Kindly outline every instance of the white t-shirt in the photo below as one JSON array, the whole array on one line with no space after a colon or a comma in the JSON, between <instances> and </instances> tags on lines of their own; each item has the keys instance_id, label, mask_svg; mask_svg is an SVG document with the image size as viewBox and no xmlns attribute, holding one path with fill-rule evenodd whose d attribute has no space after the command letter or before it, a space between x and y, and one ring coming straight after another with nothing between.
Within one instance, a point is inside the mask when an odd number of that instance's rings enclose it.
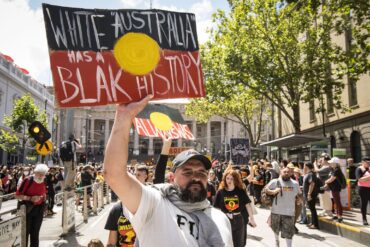
<instances>
[{"instance_id":1,"label":"white t-shirt","mask_svg":"<svg viewBox=\"0 0 370 247\"><path fill-rule=\"evenodd\" d=\"M141 247L150 247L154 246L169 247L194 247L198 246L197 240L198 236L198 227L192 218L185 212L179 209L175 206L167 199L162 196L160 191L148 186L142 186L142 194L139 206L137 211L134 216L124 207L124 214L130 221L136 233ZM219 230L226 247L233 247L230 222L224 214L219 210L212 207L204 211L215 223Z\"/></svg>"}]
</instances>

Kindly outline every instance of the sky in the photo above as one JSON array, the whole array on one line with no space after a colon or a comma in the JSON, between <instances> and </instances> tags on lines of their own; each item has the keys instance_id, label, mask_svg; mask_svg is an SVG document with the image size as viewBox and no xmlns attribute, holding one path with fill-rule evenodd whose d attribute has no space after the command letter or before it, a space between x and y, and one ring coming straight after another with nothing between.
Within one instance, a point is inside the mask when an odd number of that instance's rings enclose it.
<instances>
[{"instance_id":1,"label":"sky","mask_svg":"<svg viewBox=\"0 0 370 247\"><path fill-rule=\"evenodd\" d=\"M41 7L42 3L46 3L63 6L87 8L114 9L149 9L151 2L153 8L167 10L193 13L196 15L198 39L200 44L204 43L208 38L206 30L213 26L211 21L212 15L217 9L228 10L228 5L227 0L188 0L184 1L162 0L64 0L0 0L0 52L10 56L14 59L14 63L30 72L30 76L45 85L52 85L52 81L44 21Z\"/></svg>"}]
</instances>

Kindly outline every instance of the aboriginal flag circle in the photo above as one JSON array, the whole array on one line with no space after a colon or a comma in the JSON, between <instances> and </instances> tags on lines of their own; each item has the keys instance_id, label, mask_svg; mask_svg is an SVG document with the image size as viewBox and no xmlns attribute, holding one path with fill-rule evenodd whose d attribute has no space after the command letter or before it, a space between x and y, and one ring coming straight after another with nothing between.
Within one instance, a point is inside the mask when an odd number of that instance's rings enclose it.
<instances>
[{"instance_id":1,"label":"aboriginal flag circle","mask_svg":"<svg viewBox=\"0 0 370 247\"><path fill-rule=\"evenodd\" d=\"M157 42L153 39L147 35L143 33L135 33L131 32L124 35L118 39L115 45L113 50L114 56L117 62L122 69L134 75L144 75L149 73L155 69L160 59L160 48Z\"/></svg>"}]
</instances>

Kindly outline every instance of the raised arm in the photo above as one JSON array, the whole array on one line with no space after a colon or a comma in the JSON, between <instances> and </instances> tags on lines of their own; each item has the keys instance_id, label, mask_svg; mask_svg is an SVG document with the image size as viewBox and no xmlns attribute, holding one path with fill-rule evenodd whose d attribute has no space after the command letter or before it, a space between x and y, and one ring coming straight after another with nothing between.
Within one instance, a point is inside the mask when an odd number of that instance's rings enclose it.
<instances>
[{"instance_id":1,"label":"raised arm","mask_svg":"<svg viewBox=\"0 0 370 247\"><path fill-rule=\"evenodd\" d=\"M133 214L137 211L140 201L142 190L141 184L132 175L128 173L127 169L128 153L129 133L132 123L132 121L135 117L147 104L152 97L153 96L149 95L139 102L135 102L125 105L118 105L116 109L115 121L105 150L104 167L104 176L108 184L118 196L126 208Z\"/></svg>"},{"instance_id":2,"label":"raised arm","mask_svg":"<svg viewBox=\"0 0 370 247\"><path fill-rule=\"evenodd\" d=\"M172 141L170 138L163 137L163 144L161 153L159 158L157 162L155 170L153 183L156 184L160 183L164 183L165 179L165 175L168 158L169 153Z\"/></svg>"}]
</instances>

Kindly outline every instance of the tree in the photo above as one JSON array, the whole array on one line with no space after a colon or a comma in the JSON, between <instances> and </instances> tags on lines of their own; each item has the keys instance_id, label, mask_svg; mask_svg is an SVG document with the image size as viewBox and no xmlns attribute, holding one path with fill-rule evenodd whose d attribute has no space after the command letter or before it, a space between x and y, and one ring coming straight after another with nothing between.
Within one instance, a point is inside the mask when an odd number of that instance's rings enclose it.
<instances>
[{"instance_id":1,"label":"tree","mask_svg":"<svg viewBox=\"0 0 370 247\"><path fill-rule=\"evenodd\" d=\"M8 153L16 153L17 149L17 148L19 145L19 140L15 133L8 132L10 131L1 130L0 133L0 148Z\"/></svg>"},{"instance_id":2,"label":"tree","mask_svg":"<svg viewBox=\"0 0 370 247\"><path fill-rule=\"evenodd\" d=\"M14 105L12 113L9 116L5 116L4 120L4 124L10 128L13 133L17 133L21 138L22 142L23 158L24 160L26 153L26 145L30 138L28 131L28 127L31 123L35 121L39 121L45 126L47 126L46 112L40 112L39 108L35 104L33 98L28 94L14 101ZM14 134L9 133L1 136L4 141L3 145L10 147L14 141ZM33 140L33 146L35 143Z\"/></svg>"},{"instance_id":3,"label":"tree","mask_svg":"<svg viewBox=\"0 0 370 247\"><path fill-rule=\"evenodd\" d=\"M186 107L186 114L193 116L200 122L207 122L209 118L215 115L220 116L224 118L238 123L243 126L247 133L251 147L256 147L259 142L261 135L262 126L266 121L266 99L247 89L242 85L231 87L224 87L222 94L219 87L216 91L212 89L212 83L207 83L207 96L200 99L192 100ZM256 121L256 129L253 129L253 121ZM225 96L221 97L217 96L221 94ZM206 68L211 69L211 66Z\"/></svg>"},{"instance_id":4,"label":"tree","mask_svg":"<svg viewBox=\"0 0 370 247\"><path fill-rule=\"evenodd\" d=\"M211 54L214 61L211 64L213 73L206 74L207 81L213 81L215 85L225 83L235 85L242 84L271 101L291 122L296 133L300 133L300 102L310 102L316 98L331 97L337 109L346 109L340 96L344 87L343 76L349 73L351 60L357 60L343 48L334 43L332 39L332 34L339 34L349 22L346 13L349 11L339 4L340 1L330 0L321 1L315 0L298 1L290 3L278 0L230 0L231 12L227 15L219 10L215 15L216 28L211 33L212 37L210 41L205 44L205 54ZM351 77L366 71L365 65L356 71L351 69ZM363 49L362 53L366 54L367 50ZM363 57L356 59L362 62ZM341 25L340 20L345 20Z\"/></svg>"}]
</instances>

